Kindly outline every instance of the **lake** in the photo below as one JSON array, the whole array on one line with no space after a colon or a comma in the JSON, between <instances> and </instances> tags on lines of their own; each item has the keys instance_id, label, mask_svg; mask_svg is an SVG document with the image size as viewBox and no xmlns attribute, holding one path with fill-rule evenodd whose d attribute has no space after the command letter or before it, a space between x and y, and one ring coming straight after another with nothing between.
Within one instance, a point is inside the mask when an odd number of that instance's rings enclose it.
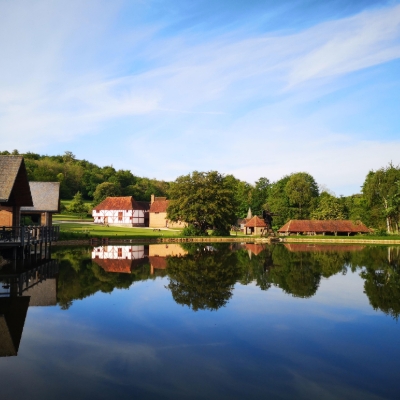
<instances>
[{"instance_id":1,"label":"lake","mask_svg":"<svg viewBox=\"0 0 400 400\"><path fill-rule=\"evenodd\" d=\"M53 247L51 260L10 264L0 268L0 370L2 399L110 399L117 398L168 399L400 399L400 248L383 246L284 244L271 245L191 243L94 247Z\"/></svg>"}]
</instances>

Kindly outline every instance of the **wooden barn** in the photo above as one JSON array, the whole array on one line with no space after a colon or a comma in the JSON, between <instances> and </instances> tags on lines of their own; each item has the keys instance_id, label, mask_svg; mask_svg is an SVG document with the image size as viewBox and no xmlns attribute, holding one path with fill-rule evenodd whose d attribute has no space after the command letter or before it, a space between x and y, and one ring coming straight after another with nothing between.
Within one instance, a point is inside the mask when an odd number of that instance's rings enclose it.
<instances>
[{"instance_id":1,"label":"wooden barn","mask_svg":"<svg viewBox=\"0 0 400 400\"><path fill-rule=\"evenodd\" d=\"M60 182L29 182L29 184L33 202L33 206L29 207L21 207L21 216L23 220L26 217L30 217L30 219L34 224L38 224L42 226L52 226L52 214L60 212Z\"/></svg>"},{"instance_id":2,"label":"wooden barn","mask_svg":"<svg viewBox=\"0 0 400 400\"><path fill-rule=\"evenodd\" d=\"M149 226L149 210L150 206L148 202L135 201L132 196L128 196L124 197L108 197L93 209L92 214L95 224L116 225L138 227L144 227Z\"/></svg>"},{"instance_id":3,"label":"wooden barn","mask_svg":"<svg viewBox=\"0 0 400 400\"><path fill-rule=\"evenodd\" d=\"M315 235L319 234L324 235L349 235L347 236L363 233L369 233L369 229L364 224L360 222L355 223L355 222L348 220L291 220L278 230L279 235L292 235L294 234Z\"/></svg>"},{"instance_id":4,"label":"wooden barn","mask_svg":"<svg viewBox=\"0 0 400 400\"><path fill-rule=\"evenodd\" d=\"M20 211L22 206L33 206L33 203L25 165L24 161L22 156L0 156L0 226L3 227L20 226Z\"/></svg>"}]
</instances>

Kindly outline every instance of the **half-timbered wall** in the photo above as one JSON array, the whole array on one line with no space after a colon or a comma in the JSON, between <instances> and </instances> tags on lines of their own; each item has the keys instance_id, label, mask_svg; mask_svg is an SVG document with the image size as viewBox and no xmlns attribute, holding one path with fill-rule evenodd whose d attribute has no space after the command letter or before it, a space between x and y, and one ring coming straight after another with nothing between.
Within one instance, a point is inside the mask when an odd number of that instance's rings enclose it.
<instances>
[{"instance_id":1,"label":"half-timbered wall","mask_svg":"<svg viewBox=\"0 0 400 400\"><path fill-rule=\"evenodd\" d=\"M101 210L99 211L93 210L92 215L94 219L94 223L101 224L111 224L133 226L145 226L146 214L145 210Z\"/></svg>"}]
</instances>

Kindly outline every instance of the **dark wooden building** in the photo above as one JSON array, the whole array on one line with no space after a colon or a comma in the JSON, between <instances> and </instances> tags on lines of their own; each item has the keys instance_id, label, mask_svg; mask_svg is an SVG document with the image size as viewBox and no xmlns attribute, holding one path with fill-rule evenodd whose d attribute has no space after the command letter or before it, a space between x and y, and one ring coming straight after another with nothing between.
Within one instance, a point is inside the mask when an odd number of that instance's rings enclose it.
<instances>
[{"instance_id":1,"label":"dark wooden building","mask_svg":"<svg viewBox=\"0 0 400 400\"><path fill-rule=\"evenodd\" d=\"M33 206L33 202L27 176L25 164L22 156L0 156L0 227L5 226L7 227L20 225L20 209L24 206Z\"/></svg>"}]
</instances>

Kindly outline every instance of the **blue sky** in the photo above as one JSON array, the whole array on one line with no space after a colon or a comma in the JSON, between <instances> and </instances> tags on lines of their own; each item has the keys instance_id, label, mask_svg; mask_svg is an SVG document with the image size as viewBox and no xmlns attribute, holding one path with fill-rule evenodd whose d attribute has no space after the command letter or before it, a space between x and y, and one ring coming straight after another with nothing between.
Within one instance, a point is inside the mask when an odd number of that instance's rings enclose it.
<instances>
[{"instance_id":1,"label":"blue sky","mask_svg":"<svg viewBox=\"0 0 400 400\"><path fill-rule=\"evenodd\" d=\"M172 0L90 1L0 1L0 149L56 154L69 150L77 156L99 164L129 169L136 175L171 180L195 170L217 170L252 183L263 175L274 181L291 172L306 171L338 195L358 193L368 171L385 166L390 161L400 164L400 1L261 1L257 0L203 1Z\"/></svg>"}]
</instances>

